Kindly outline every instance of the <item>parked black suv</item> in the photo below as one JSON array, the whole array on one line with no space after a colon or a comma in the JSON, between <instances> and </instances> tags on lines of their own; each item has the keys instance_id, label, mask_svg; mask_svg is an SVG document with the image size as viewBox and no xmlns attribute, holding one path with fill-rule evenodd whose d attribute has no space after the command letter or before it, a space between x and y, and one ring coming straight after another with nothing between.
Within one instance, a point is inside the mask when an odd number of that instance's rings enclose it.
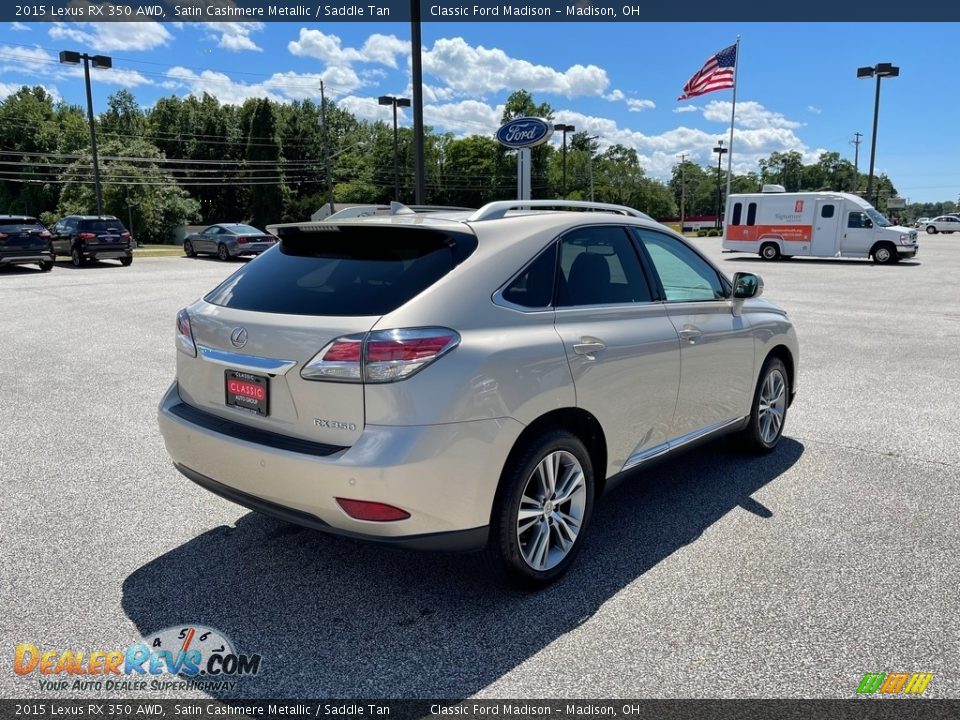
<instances>
[{"instance_id":1,"label":"parked black suv","mask_svg":"<svg viewBox=\"0 0 960 720\"><path fill-rule=\"evenodd\" d=\"M62 219L51 228L53 236L53 250L58 255L69 255L74 266L79 267L92 260L117 259L124 266L129 266L132 262L132 243L130 234L119 219L113 216L106 215L98 216L71 215Z\"/></svg>"},{"instance_id":2,"label":"parked black suv","mask_svg":"<svg viewBox=\"0 0 960 720\"><path fill-rule=\"evenodd\" d=\"M34 217L23 215L0 215L0 266L19 264L38 264L43 272L50 271L54 265L54 254L51 244L51 233Z\"/></svg>"}]
</instances>

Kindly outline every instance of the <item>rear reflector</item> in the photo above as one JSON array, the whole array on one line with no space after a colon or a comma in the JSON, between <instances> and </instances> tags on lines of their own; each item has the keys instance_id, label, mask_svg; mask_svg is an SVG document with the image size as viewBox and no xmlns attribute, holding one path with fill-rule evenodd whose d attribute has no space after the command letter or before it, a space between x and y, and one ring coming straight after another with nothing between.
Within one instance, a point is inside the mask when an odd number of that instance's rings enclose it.
<instances>
[{"instance_id":1,"label":"rear reflector","mask_svg":"<svg viewBox=\"0 0 960 720\"><path fill-rule=\"evenodd\" d=\"M336 498L337 504L351 517L358 520L381 522L386 522L402 520L410 517L410 513L390 505L374 502L340 498Z\"/></svg>"}]
</instances>

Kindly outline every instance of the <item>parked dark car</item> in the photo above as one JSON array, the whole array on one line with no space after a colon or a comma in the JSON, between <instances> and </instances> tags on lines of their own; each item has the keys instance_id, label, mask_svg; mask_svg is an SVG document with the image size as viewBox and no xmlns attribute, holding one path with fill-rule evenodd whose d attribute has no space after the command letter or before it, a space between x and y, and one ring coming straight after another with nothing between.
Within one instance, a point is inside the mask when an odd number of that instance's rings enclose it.
<instances>
[{"instance_id":1,"label":"parked dark car","mask_svg":"<svg viewBox=\"0 0 960 720\"><path fill-rule=\"evenodd\" d=\"M26 264L38 264L41 270L45 272L50 271L54 265L54 255L51 243L51 234L35 217L23 215L0 215L0 266Z\"/></svg>"},{"instance_id":2,"label":"parked dark car","mask_svg":"<svg viewBox=\"0 0 960 720\"><path fill-rule=\"evenodd\" d=\"M79 267L92 260L117 259L124 267L132 264L132 238L122 222L113 216L107 215L96 216L72 215L62 219L51 228L54 252L58 255L69 255L74 266Z\"/></svg>"},{"instance_id":3,"label":"parked dark car","mask_svg":"<svg viewBox=\"0 0 960 720\"><path fill-rule=\"evenodd\" d=\"M275 237L249 225L237 223L218 223L210 226L198 233L193 233L184 239L184 251L187 256L194 257L199 254L208 254L215 255L225 261L234 257L258 255L273 246L277 241Z\"/></svg>"}]
</instances>

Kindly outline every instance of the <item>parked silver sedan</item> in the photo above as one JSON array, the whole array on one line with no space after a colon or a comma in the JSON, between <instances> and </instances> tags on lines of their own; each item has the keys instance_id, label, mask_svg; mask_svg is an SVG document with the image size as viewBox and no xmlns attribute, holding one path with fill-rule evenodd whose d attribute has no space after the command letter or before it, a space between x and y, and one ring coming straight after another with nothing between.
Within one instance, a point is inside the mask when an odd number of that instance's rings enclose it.
<instances>
[{"instance_id":1,"label":"parked silver sedan","mask_svg":"<svg viewBox=\"0 0 960 720\"><path fill-rule=\"evenodd\" d=\"M760 297L764 285L754 273L737 273L730 280L683 237L627 207L568 201L503 201L468 213L412 214L278 226L279 244L176 316L177 377L159 404L159 426L176 467L191 481L245 507L322 531L420 549L484 550L504 575L524 587L541 587L563 575L584 543L595 501L614 480L634 477L648 462L724 434L733 434L746 448L763 454L777 447L795 391L800 349L786 312ZM543 212L548 204L592 212Z\"/></svg>"},{"instance_id":2,"label":"parked silver sedan","mask_svg":"<svg viewBox=\"0 0 960 720\"><path fill-rule=\"evenodd\" d=\"M277 238L249 225L236 223L220 223L208 227L200 232L189 235L184 241L184 253L190 257L195 257L199 254L215 255L224 261L234 257L258 255L276 244Z\"/></svg>"},{"instance_id":3,"label":"parked silver sedan","mask_svg":"<svg viewBox=\"0 0 960 720\"><path fill-rule=\"evenodd\" d=\"M929 220L924 224L927 234L935 234L939 232L947 233L960 232L960 218L952 215L944 215Z\"/></svg>"}]
</instances>

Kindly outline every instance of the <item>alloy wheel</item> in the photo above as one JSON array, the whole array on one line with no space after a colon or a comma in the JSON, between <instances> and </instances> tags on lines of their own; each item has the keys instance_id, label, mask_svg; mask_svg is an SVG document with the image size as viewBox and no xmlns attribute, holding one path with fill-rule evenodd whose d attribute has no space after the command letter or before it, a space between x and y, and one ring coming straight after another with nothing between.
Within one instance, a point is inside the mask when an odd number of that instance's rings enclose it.
<instances>
[{"instance_id":1,"label":"alloy wheel","mask_svg":"<svg viewBox=\"0 0 960 720\"><path fill-rule=\"evenodd\" d=\"M766 377L760 393L758 411L760 436L765 443L770 444L774 442L782 429L786 406L786 384L784 376L779 369L774 369Z\"/></svg>"},{"instance_id":2,"label":"alloy wheel","mask_svg":"<svg viewBox=\"0 0 960 720\"><path fill-rule=\"evenodd\" d=\"M546 571L556 567L570 552L577 540L586 510L587 498L586 481L582 467L576 457L567 451L557 450L546 455L538 464L528 479L521 498L517 519L517 538L523 559L533 570Z\"/></svg>"}]
</instances>

